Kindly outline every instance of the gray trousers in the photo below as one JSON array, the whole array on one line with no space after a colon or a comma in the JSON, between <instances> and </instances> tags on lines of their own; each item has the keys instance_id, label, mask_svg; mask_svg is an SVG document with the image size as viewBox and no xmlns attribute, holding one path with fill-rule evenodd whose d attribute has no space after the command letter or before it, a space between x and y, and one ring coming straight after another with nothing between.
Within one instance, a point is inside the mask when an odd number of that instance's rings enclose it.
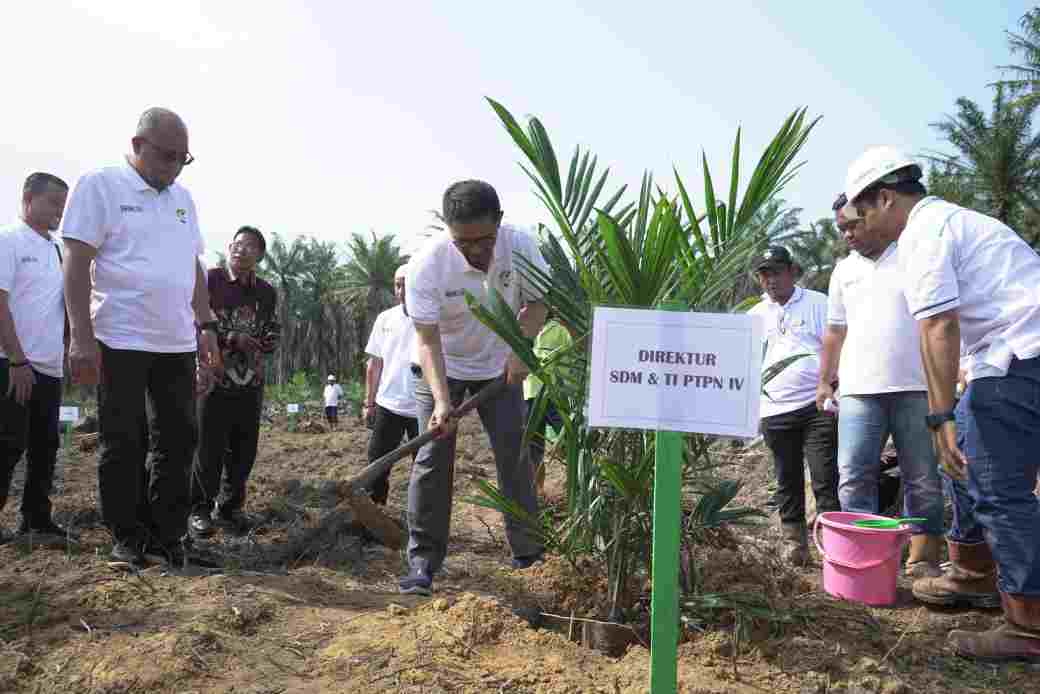
<instances>
[{"instance_id":1,"label":"gray trousers","mask_svg":"<svg viewBox=\"0 0 1040 694\"><path fill-rule=\"evenodd\" d=\"M408 561L411 568L424 570L432 575L440 569L446 555L450 530L457 431L450 436L432 441L419 450L412 468L408 494L408 520L409 526ZM521 447L525 409L520 385L506 387L501 393L478 408L478 413L490 441L496 464L498 485L503 494L513 500L532 517L537 517L538 509L528 452ZM506 515L505 521L506 534L514 556L526 557L540 554L544 549L535 535L522 523ZM417 378L415 382L415 397L420 435L426 430L434 407L432 392L424 379ZM453 406L458 406L466 396L477 392L491 381L467 381L447 379Z\"/></svg>"}]
</instances>

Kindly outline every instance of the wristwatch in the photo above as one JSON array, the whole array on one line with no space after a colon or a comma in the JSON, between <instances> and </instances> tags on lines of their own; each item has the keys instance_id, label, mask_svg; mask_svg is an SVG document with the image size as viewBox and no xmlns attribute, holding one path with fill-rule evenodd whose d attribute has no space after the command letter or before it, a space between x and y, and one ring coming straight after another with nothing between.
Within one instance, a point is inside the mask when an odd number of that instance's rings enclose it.
<instances>
[{"instance_id":1,"label":"wristwatch","mask_svg":"<svg viewBox=\"0 0 1040 694\"><path fill-rule=\"evenodd\" d=\"M928 414L925 418L927 427L932 431L936 431L940 429L945 422L955 421L955 415L953 411L945 411L947 412L933 413Z\"/></svg>"}]
</instances>

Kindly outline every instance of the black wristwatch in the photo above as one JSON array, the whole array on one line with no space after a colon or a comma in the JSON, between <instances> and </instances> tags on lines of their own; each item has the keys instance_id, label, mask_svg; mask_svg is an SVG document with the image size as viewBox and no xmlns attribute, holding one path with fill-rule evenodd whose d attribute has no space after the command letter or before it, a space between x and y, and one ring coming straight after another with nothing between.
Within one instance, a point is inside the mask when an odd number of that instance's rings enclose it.
<instances>
[{"instance_id":1,"label":"black wristwatch","mask_svg":"<svg viewBox=\"0 0 1040 694\"><path fill-rule=\"evenodd\" d=\"M925 418L927 427L932 431L936 431L940 429L945 422L955 421L955 415L953 411L945 411L947 412L933 413L928 414Z\"/></svg>"}]
</instances>

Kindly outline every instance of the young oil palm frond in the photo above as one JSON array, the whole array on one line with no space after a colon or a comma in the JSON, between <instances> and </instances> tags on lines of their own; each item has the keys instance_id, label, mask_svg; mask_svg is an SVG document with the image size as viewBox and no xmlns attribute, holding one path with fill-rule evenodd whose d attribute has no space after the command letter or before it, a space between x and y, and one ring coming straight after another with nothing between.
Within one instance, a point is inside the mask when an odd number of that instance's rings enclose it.
<instances>
[{"instance_id":1,"label":"young oil palm frond","mask_svg":"<svg viewBox=\"0 0 1040 694\"><path fill-rule=\"evenodd\" d=\"M1010 72L1015 78L1001 82L1020 95L1018 102L1024 106L1036 106L1040 100L1040 7L1036 7L1024 14L1019 23L1021 33L1007 32L1009 49L1022 61L1016 64L1000 66L1001 69Z\"/></svg>"}]
</instances>

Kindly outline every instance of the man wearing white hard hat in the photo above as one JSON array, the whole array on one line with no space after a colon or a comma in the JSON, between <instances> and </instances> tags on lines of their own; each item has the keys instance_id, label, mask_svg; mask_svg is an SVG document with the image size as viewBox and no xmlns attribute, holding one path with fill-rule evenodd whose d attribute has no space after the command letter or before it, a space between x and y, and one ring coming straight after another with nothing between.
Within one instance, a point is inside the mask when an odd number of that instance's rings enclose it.
<instances>
[{"instance_id":1,"label":"man wearing white hard hat","mask_svg":"<svg viewBox=\"0 0 1040 694\"><path fill-rule=\"evenodd\" d=\"M325 405L325 416L327 421L332 428L338 427L338 401L343 395L343 389L336 381L336 377L330 373L327 377L327 384L324 389L323 393L323 397Z\"/></svg>"},{"instance_id":2,"label":"man wearing white hard hat","mask_svg":"<svg viewBox=\"0 0 1040 694\"><path fill-rule=\"evenodd\" d=\"M1021 660L1040 663L1040 503L1033 492L1040 466L1040 288L1040 257L1011 229L998 220L926 195L919 166L907 155L891 147L870 148L848 169L846 215L862 220L865 233L889 242L898 240L900 265L908 307L919 326L922 358L928 386L929 412L927 419L940 467L973 501L976 524L950 540L951 576L917 581L914 594L927 594L935 581L950 580L969 592L995 575L1007 624L986 632L951 631L950 640L957 654L990 661ZM967 389L954 409L962 342L967 356Z\"/></svg>"},{"instance_id":3,"label":"man wearing white hard hat","mask_svg":"<svg viewBox=\"0 0 1040 694\"><path fill-rule=\"evenodd\" d=\"M369 355L366 372L366 395L363 413L366 424L372 431L368 448L368 458L370 463L398 447L404 438L413 439L418 433L411 362L415 339L415 330L405 302L405 292L407 265L402 265L395 273L394 292L399 304L379 314L374 322L365 351ZM385 505L388 497L390 469L384 475L373 483L370 491L374 502Z\"/></svg>"},{"instance_id":4,"label":"man wearing white hard hat","mask_svg":"<svg viewBox=\"0 0 1040 694\"><path fill-rule=\"evenodd\" d=\"M879 510L879 485L882 451L890 435L894 441L903 484L904 515L924 518L922 523L913 525L906 574L918 578L938 576L943 534L943 494L930 434L924 419L928 412L927 389L915 324L904 297L897 244L866 233L861 219L849 219L843 212L847 199L843 193L833 206L837 225L851 253L838 262L831 275L828 294L828 324L824 338L820 381L817 388L817 406L822 412L827 399L836 397L832 383L836 377L840 384L838 439L839 496L843 511L876 514Z\"/></svg>"}]
</instances>

